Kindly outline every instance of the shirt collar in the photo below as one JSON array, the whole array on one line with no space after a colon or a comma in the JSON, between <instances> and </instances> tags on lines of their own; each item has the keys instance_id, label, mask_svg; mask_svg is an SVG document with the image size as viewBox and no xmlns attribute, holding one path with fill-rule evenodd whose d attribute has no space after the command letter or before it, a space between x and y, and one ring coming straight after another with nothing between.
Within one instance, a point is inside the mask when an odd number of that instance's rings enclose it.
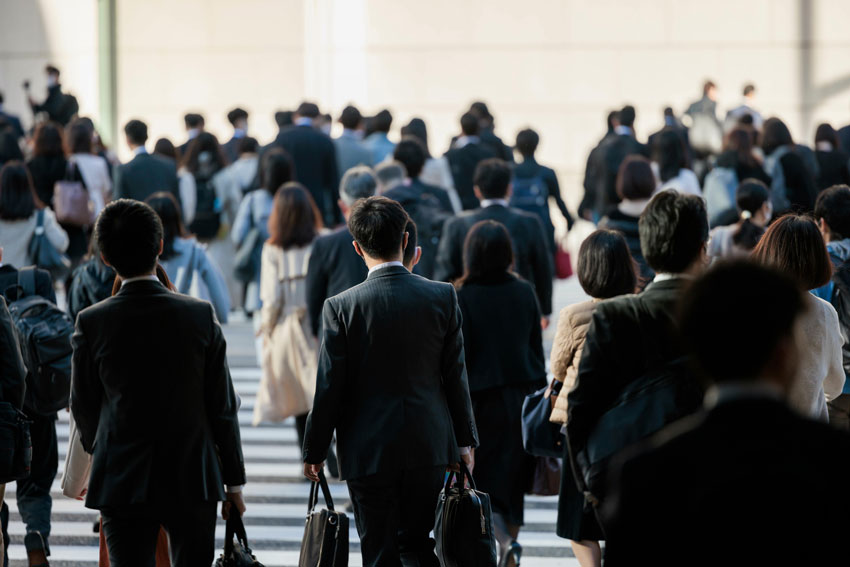
<instances>
[{"instance_id":1,"label":"shirt collar","mask_svg":"<svg viewBox=\"0 0 850 567\"><path fill-rule=\"evenodd\" d=\"M733 401L752 399L769 399L781 401L782 397L782 392L777 386L769 383L761 382L752 383L742 382L733 382L713 386L709 389L704 398L704 406L709 409L721 404Z\"/></svg>"},{"instance_id":2,"label":"shirt collar","mask_svg":"<svg viewBox=\"0 0 850 567\"><path fill-rule=\"evenodd\" d=\"M297 126L312 126L313 124L313 119L308 117L299 117L294 120L294 125Z\"/></svg>"},{"instance_id":3,"label":"shirt collar","mask_svg":"<svg viewBox=\"0 0 850 567\"><path fill-rule=\"evenodd\" d=\"M139 281L151 281L160 282L156 275L150 274L147 275L129 278L122 280L121 285L122 287L127 284Z\"/></svg>"},{"instance_id":4,"label":"shirt collar","mask_svg":"<svg viewBox=\"0 0 850 567\"><path fill-rule=\"evenodd\" d=\"M246 137L247 133L245 129L237 128L235 128L234 131L233 137L238 139Z\"/></svg>"},{"instance_id":5,"label":"shirt collar","mask_svg":"<svg viewBox=\"0 0 850 567\"><path fill-rule=\"evenodd\" d=\"M619 135L624 135L633 136L634 132L632 128L627 126L622 125L618 125L615 129L615 133Z\"/></svg>"},{"instance_id":6,"label":"shirt collar","mask_svg":"<svg viewBox=\"0 0 850 567\"><path fill-rule=\"evenodd\" d=\"M352 138L356 140L361 140L363 136L363 132L361 130L357 130L344 128L342 133L342 137L348 137Z\"/></svg>"},{"instance_id":7,"label":"shirt collar","mask_svg":"<svg viewBox=\"0 0 850 567\"><path fill-rule=\"evenodd\" d=\"M201 130L198 128L192 128L187 131L187 135L189 140L192 140L196 138L199 134Z\"/></svg>"},{"instance_id":8,"label":"shirt collar","mask_svg":"<svg viewBox=\"0 0 850 567\"><path fill-rule=\"evenodd\" d=\"M657 273L653 281L655 283L677 279L694 279L692 275L686 274Z\"/></svg>"},{"instance_id":9,"label":"shirt collar","mask_svg":"<svg viewBox=\"0 0 850 567\"><path fill-rule=\"evenodd\" d=\"M625 200L618 204L617 208L622 213L629 216L638 217L641 215L649 203L650 199L643 199L639 200Z\"/></svg>"},{"instance_id":10,"label":"shirt collar","mask_svg":"<svg viewBox=\"0 0 850 567\"><path fill-rule=\"evenodd\" d=\"M480 202L481 208L486 208L492 206L496 206L509 207L509 201L505 199L485 199Z\"/></svg>"},{"instance_id":11,"label":"shirt collar","mask_svg":"<svg viewBox=\"0 0 850 567\"><path fill-rule=\"evenodd\" d=\"M148 153L144 145L136 147L133 151L133 155L142 155Z\"/></svg>"},{"instance_id":12,"label":"shirt collar","mask_svg":"<svg viewBox=\"0 0 850 567\"><path fill-rule=\"evenodd\" d=\"M481 142L479 136L471 136L461 135L455 142L455 148L458 149L462 148L470 144L473 144Z\"/></svg>"},{"instance_id":13,"label":"shirt collar","mask_svg":"<svg viewBox=\"0 0 850 567\"><path fill-rule=\"evenodd\" d=\"M404 267L403 263L399 261L390 261L392 262L387 262L374 266L368 270L368 276L377 271L385 268L394 267Z\"/></svg>"}]
</instances>

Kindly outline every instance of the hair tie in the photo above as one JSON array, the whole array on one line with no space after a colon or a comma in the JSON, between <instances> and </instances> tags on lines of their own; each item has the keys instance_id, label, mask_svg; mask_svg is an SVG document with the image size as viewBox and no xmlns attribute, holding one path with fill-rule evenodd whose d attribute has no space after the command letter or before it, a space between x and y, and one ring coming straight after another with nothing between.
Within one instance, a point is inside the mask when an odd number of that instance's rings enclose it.
<instances>
[{"instance_id":1,"label":"hair tie","mask_svg":"<svg viewBox=\"0 0 850 567\"><path fill-rule=\"evenodd\" d=\"M747 220L751 218L753 213L747 210L745 210L741 212L740 216L742 220Z\"/></svg>"}]
</instances>

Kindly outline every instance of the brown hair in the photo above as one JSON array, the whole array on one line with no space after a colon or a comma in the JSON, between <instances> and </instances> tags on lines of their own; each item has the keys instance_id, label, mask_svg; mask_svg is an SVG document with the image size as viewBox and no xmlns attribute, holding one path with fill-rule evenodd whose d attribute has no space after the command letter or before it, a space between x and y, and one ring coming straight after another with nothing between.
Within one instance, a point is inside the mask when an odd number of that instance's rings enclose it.
<instances>
[{"instance_id":1,"label":"brown hair","mask_svg":"<svg viewBox=\"0 0 850 567\"><path fill-rule=\"evenodd\" d=\"M63 145L63 133L62 126L54 122L45 122L36 127L34 134L34 140L33 155L46 157L65 156L65 149Z\"/></svg>"},{"instance_id":2,"label":"brown hair","mask_svg":"<svg viewBox=\"0 0 850 567\"><path fill-rule=\"evenodd\" d=\"M818 288L828 283L832 275L832 264L823 238L814 220L808 216L789 214L782 217L771 225L753 251L752 258L761 264L778 269L795 280L802 289L807 291Z\"/></svg>"},{"instance_id":3,"label":"brown hair","mask_svg":"<svg viewBox=\"0 0 850 567\"><path fill-rule=\"evenodd\" d=\"M89 154L93 153L93 131L89 124L83 119L76 119L69 124L65 131L65 137L66 147L69 154L81 153L84 154Z\"/></svg>"},{"instance_id":4,"label":"brown hair","mask_svg":"<svg viewBox=\"0 0 850 567\"><path fill-rule=\"evenodd\" d=\"M287 182L275 194L271 213L268 223L268 228L270 236L267 242L285 249L304 246L313 241L322 227L321 216L315 203L308 190L298 182Z\"/></svg>"},{"instance_id":5,"label":"brown hair","mask_svg":"<svg viewBox=\"0 0 850 567\"><path fill-rule=\"evenodd\" d=\"M653 194L656 188L656 180L649 161L644 157L636 155L630 155L624 160L619 169L616 181L616 190L617 194L621 199L636 200L649 199Z\"/></svg>"}]
</instances>

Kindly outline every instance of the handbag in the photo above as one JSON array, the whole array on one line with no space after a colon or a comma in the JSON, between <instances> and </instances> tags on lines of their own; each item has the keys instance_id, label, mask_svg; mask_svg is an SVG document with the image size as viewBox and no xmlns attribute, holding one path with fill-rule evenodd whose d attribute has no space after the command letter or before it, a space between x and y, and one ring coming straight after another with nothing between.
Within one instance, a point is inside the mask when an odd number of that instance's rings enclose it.
<instances>
[{"instance_id":1,"label":"handbag","mask_svg":"<svg viewBox=\"0 0 850 567\"><path fill-rule=\"evenodd\" d=\"M570 253L564 248L563 244L559 244L555 254L555 265L556 277L559 279L566 279L574 275Z\"/></svg>"},{"instance_id":2,"label":"handbag","mask_svg":"<svg viewBox=\"0 0 850 567\"><path fill-rule=\"evenodd\" d=\"M67 171L64 179L55 182L54 187L53 207L58 221L64 224L80 227L91 225L94 221L94 207L87 189L82 181L75 179L77 172L76 164L72 160L68 160Z\"/></svg>"},{"instance_id":3,"label":"handbag","mask_svg":"<svg viewBox=\"0 0 850 567\"><path fill-rule=\"evenodd\" d=\"M524 449L530 454L539 457L551 457L558 458L564 456L564 436L561 432L561 425L549 421L552 409L550 400L545 395L549 386L547 386L527 396L523 402L521 420L523 444Z\"/></svg>"},{"instance_id":4,"label":"handbag","mask_svg":"<svg viewBox=\"0 0 850 567\"><path fill-rule=\"evenodd\" d=\"M0 484L22 479L29 476L32 457L32 446L30 432L30 422L21 411L17 409L8 402L0 402Z\"/></svg>"},{"instance_id":5,"label":"handbag","mask_svg":"<svg viewBox=\"0 0 850 567\"><path fill-rule=\"evenodd\" d=\"M262 254L263 240L263 236L259 228L253 227L249 232L237 251L234 260L234 277L239 281L246 283L254 281L257 273L259 272Z\"/></svg>"},{"instance_id":6,"label":"handbag","mask_svg":"<svg viewBox=\"0 0 850 567\"><path fill-rule=\"evenodd\" d=\"M554 496L559 494L560 490L562 463L561 459L550 457L536 457L535 467L529 494L540 496Z\"/></svg>"},{"instance_id":7,"label":"handbag","mask_svg":"<svg viewBox=\"0 0 850 567\"><path fill-rule=\"evenodd\" d=\"M496 546L492 520L492 514L489 495L477 490L473 479L466 465L462 463L461 472L453 471L448 474L437 505L434 533L436 544L436 551L441 567L497 567ZM464 476L469 482L469 487L464 486ZM452 486L452 480L456 481Z\"/></svg>"},{"instance_id":8,"label":"handbag","mask_svg":"<svg viewBox=\"0 0 850 567\"><path fill-rule=\"evenodd\" d=\"M249 546L245 529L241 516L233 509L226 520L226 525L223 554L214 562L214 567L263 567L263 565L257 561ZM234 535L237 539L234 543Z\"/></svg>"},{"instance_id":9,"label":"handbag","mask_svg":"<svg viewBox=\"0 0 850 567\"><path fill-rule=\"evenodd\" d=\"M36 226L28 247L28 253L32 264L39 268L49 271L54 281L63 278L66 273L70 270L71 263L67 256L58 251L48 239L44 227L45 209L39 209L36 214Z\"/></svg>"},{"instance_id":10,"label":"handbag","mask_svg":"<svg viewBox=\"0 0 850 567\"><path fill-rule=\"evenodd\" d=\"M80 434L72 415L70 416L69 445L61 482L62 494L68 497L77 499L83 497L83 492L87 489L89 480L92 458L84 449L81 440Z\"/></svg>"},{"instance_id":11,"label":"handbag","mask_svg":"<svg viewBox=\"0 0 850 567\"><path fill-rule=\"evenodd\" d=\"M312 484L308 503L308 511L304 535L302 542L298 567L347 567L349 559L349 519L345 513L335 511L329 488L324 473L320 469L318 482ZM324 496L327 508L316 512L315 508L318 501L318 495L320 488Z\"/></svg>"}]
</instances>

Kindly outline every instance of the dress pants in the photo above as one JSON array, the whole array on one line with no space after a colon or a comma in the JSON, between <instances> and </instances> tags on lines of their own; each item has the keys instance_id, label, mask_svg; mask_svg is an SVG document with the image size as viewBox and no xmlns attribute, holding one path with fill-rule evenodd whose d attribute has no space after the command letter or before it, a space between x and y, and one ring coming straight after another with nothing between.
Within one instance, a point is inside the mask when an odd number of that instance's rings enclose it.
<instances>
[{"instance_id":1,"label":"dress pants","mask_svg":"<svg viewBox=\"0 0 850 567\"><path fill-rule=\"evenodd\" d=\"M111 567L154 567L156 549L160 526L165 528L170 540L172 566L177 567L211 566L215 551L215 533L217 502L204 502L197 504L185 504L167 508L150 505L137 505L122 509L102 510L103 528L108 550Z\"/></svg>"},{"instance_id":2,"label":"dress pants","mask_svg":"<svg viewBox=\"0 0 850 567\"><path fill-rule=\"evenodd\" d=\"M361 541L361 551L364 567L440 567L434 551L435 544L429 535L434 526L435 515L439 494L444 482L446 465L435 467L389 472L347 480L358 533Z\"/></svg>"}]
</instances>

